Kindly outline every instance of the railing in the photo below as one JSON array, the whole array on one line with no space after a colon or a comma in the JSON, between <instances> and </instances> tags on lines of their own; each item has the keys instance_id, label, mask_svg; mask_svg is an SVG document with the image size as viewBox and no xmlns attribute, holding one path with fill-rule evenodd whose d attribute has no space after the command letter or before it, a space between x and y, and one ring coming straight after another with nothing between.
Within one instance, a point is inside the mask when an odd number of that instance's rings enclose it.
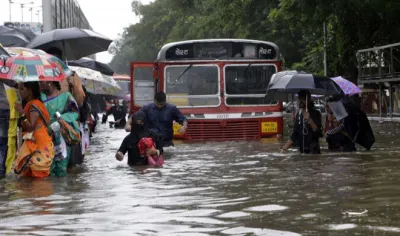
<instances>
[{"instance_id":1,"label":"railing","mask_svg":"<svg viewBox=\"0 0 400 236\"><path fill-rule=\"evenodd\" d=\"M359 82L378 81L382 80L385 81L389 81L400 80L400 43L395 44L387 45L384 46L366 49L360 50L357 52L358 72L358 78Z\"/></svg>"}]
</instances>

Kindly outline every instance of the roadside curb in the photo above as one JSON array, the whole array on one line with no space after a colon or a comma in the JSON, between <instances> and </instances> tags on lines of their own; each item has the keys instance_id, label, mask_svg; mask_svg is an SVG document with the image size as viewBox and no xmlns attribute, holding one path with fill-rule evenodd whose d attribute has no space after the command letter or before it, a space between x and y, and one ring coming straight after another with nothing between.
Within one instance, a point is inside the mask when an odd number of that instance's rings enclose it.
<instances>
[{"instance_id":1,"label":"roadside curb","mask_svg":"<svg viewBox=\"0 0 400 236\"><path fill-rule=\"evenodd\" d=\"M400 117L391 117L393 118L387 117L369 117L367 118L371 121L386 122L400 122Z\"/></svg>"}]
</instances>

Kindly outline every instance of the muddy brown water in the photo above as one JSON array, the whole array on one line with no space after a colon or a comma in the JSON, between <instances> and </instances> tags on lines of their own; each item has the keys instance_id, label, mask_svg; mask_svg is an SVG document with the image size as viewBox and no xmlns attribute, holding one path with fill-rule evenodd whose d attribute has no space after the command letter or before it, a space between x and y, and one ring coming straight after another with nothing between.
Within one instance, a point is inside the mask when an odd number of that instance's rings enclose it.
<instances>
[{"instance_id":1,"label":"muddy brown water","mask_svg":"<svg viewBox=\"0 0 400 236\"><path fill-rule=\"evenodd\" d=\"M0 182L0 235L215 235L396 235L400 234L400 134L399 123L385 123L381 124L374 122L373 126L377 141L372 151L366 152L361 147L357 153L326 153L326 144L322 143L324 154L315 156L298 155L294 149L284 155L278 152L281 143L235 142L180 144L169 150L165 166L161 169L129 168L126 163L115 161L114 154L126 133L122 130L114 130L103 125L94 138L84 165L78 168L66 178L50 178L42 180L18 179L12 174ZM359 214L366 210L367 214Z\"/></svg>"}]
</instances>

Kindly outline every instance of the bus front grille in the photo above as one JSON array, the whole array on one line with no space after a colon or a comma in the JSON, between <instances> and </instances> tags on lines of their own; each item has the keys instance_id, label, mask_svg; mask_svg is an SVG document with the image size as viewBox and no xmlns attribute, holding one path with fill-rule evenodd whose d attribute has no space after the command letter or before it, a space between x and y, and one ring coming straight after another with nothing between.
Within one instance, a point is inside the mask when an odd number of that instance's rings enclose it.
<instances>
[{"instance_id":1,"label":"bus front grille","mask_svg":"<svg viewBox=\"0 0 400 236\"><path fill-rule=\"evenodd\" d=\"M190 140L199 141L212 141L235 140L241 140L258 139L260 135L260 125L258 120L254 119L248 120L243 120L203 121L190 121L188 127L187 135Z\"/></svg>"}]
</instances>

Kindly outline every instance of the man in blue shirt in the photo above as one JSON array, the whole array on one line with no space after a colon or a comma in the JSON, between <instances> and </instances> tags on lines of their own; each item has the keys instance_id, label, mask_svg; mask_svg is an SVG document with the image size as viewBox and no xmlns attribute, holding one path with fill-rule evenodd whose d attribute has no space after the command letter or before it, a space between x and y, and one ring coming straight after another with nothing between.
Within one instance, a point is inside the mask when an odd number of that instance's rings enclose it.
<instances>
[{"instance_id":1,"label":"man in blue shirt","mask_svg":"<svg viewBox=\"0 0 400 236\"><path fill-rule=\"evenodd\" d=\"M154 102L146 105L142 107L141 111L145 112L148 123L149 128L157 133L163 137L164 146L174 146L172 141L173 137L173 121L174 121L182 125L181 129L178 131L182 134L186 133L187 127L187 120L182 114L177 107L173 105L166 102L166 94L163 92L157 92L155 95ZM127 126L127 130L131 129Z\"/></svg>"}]
</instances>

